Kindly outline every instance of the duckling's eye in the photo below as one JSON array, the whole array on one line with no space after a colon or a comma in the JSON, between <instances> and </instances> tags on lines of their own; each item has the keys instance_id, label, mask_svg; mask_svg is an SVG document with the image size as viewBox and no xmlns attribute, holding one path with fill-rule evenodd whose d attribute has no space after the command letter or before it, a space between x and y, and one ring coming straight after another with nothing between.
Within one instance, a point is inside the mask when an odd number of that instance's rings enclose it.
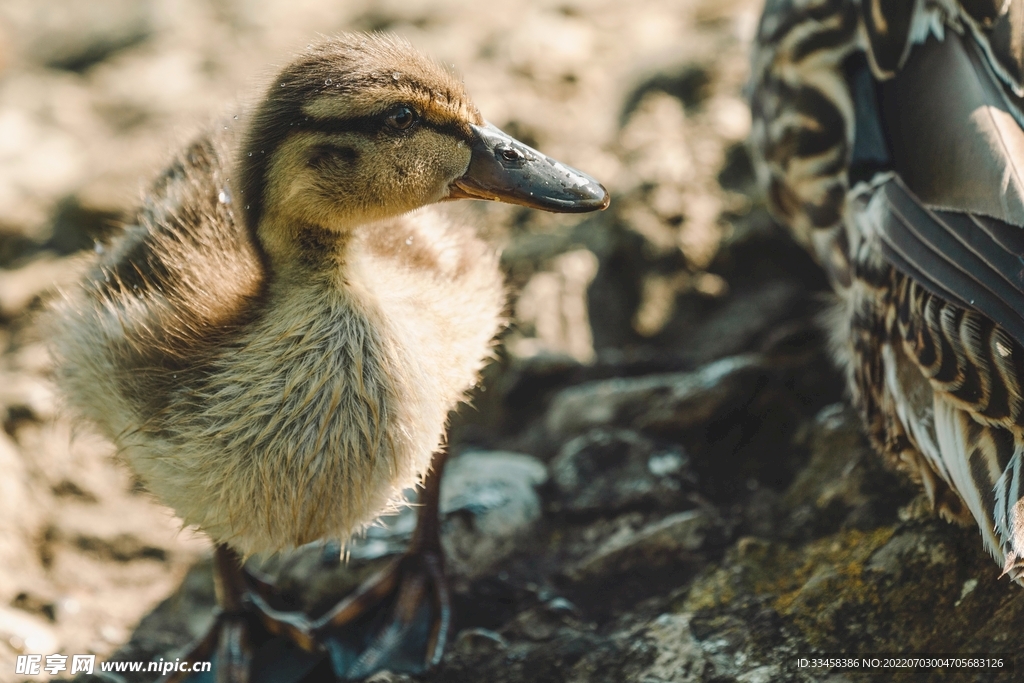
<instances>
[{"instance_id":1,"label":"duckling's eye","mask_svg":"<svg viewBox=\"0 0 1024 683\"><path fill-rule=\"evenodd\" d=\"M392 129L400 131L405 131L411 128L418 120L418 114L411 108L404 105L399 105L393 109L386 115L385 122Z\"/></svg>"}]
</instances>

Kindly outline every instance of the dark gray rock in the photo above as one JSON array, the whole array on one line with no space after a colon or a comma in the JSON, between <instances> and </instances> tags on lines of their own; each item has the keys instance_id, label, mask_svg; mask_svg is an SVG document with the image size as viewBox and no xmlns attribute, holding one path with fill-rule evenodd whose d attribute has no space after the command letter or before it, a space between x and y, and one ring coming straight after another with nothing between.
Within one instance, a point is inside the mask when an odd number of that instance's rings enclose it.
<instances>
[{"instance_id":1,"label":"dark gray rock","mask_svg":"<svg viewBox=\"0 0 1024 683\"><path fill-rule=\"evenodd\" d=\"M566 443L551 464L552 479L560 497L553 507L571 514L586 514L615 513L632 509L649 508L676 509L686 506L685 490L692 487L694 476L689 467L689 458L679 444L662 446L633 431L597 428Z\"/></svg>"},{"instance_id":2,"label":"dark gray rock","mask_svg":"<svg viewBox=\"0 0 1024 683\"><path fill-rule=\"evenodd\" d=\"M798 473L784 495L781 506L787 511L780 531L784 536L815 535L832 532L844 527L870 529L894 518L898 509L919 493L891 471L887 470L881 458L872 452L862 431L860 418L852 407L842 402L823 407L796 438L797 442L806 446L810 453L809 461Z\"/></svg>"},{"instance_id":3,"label":"dark gray rock","mask_svg":"<svg viewBox=\"0 0 1024 683\"><path fill-rule=\"evenodd\" d=\"M744 355L727 358L707 365L693 372L672 373L634 378L620 378L591 382L566 389L555 396L547 416L547 431L557 439L564 439L598 426L613 425L636 429L673 432L691 428L709 420L726 405L750 395L758 384L758 378L766 375L763 358L755 355Z\"/></svg>"},{"instance_id":4,"label":"dark gray rock","mask_svg":"<svg viewBox=\"0 0 1024 683\"><path fill-rule=\"evenodd\" d=\"M673 563L692 561L695 553L703 545L711 522L705 512L692 510L674 514L648 525L634 532L626 530L614 536L568 571L569 576L576 581L604 580L640 569L647 571Z\"/></svg>"},{"instance_id":5,"label":"dark gray rock","mask_svg":"<svg viewBox=\"0 0 1024 683\"><path fill-rule=\"evenodd\" d=\"M449 561L457 565L461 575L472 577L488 571L508 557L527 538L533 526L542 516L541 502L536 488L548 480L547 467L537 459L524 454L501 452L468 452L457 457L447 465L441 491L441 509L446 520L443 538Z\"/></svg>"}]
</instances>

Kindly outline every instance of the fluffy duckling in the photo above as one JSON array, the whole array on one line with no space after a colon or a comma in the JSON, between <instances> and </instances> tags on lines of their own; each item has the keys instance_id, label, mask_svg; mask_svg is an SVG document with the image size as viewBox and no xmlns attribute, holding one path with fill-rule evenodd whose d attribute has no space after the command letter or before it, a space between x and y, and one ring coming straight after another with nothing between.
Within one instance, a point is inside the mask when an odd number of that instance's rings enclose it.
<instances>
[{"instance_id":1,"label":"fluffy duckling","mask_svg":"<svg viewBox=\"0 0 1024 683\"><path fill-rule=\"evenodd\" d=\"M399 501L403 490L424 480L442 443L447 416L477 380L500 324L505 294L495 255L473 232L452 225L422 206L457 198L488 199L566 213L604 209L609 197L598 182L531 149L486 123L456 76L394 37L347 34L312 47L280 72L240 130L216 130L189 145L152 186L131 227L106 248L90 276L55 303L48 322L58 381L72 409L101 429L154 495L216 541L223 632L232 621L235 635L244 631L246 608L311 650L376 604L391 604L400 632L416 631L417 605L432 595L436 605L426 643L395 647L394 631L367 645L368 657L328 642L337 676L358 677L412 656L418 663L397 666L413 672L438 661L448 621L446 592L440 584L436 512L439 463L430 476L412 556L432 560L397 565L319 622L275 612L270 598L240 568L240 555L277 552L320 539L349 537ZM246 681L248 654L231 653L230 637L212 632L204 648L220 640L219 676Z\"/></svg>"}]
</instances>

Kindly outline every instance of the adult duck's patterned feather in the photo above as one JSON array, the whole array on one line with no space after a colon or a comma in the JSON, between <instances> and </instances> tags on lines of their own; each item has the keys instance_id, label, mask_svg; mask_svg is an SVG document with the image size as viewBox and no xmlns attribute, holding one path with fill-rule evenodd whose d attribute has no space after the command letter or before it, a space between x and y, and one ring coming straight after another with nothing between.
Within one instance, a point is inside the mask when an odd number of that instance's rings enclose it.
<instances>
[{"instance_id":1,"label":"adult duck's patterned feather","mask_svg":"<svg viewBox=\"0 0 1024 683\"><path fill-rule=\"evenodd\" d=\"M759 169L773 207L804 242L810 243L812 230L833 227L839 223L847 185L847 168L853 146L854 106L841 64L857 48L858 23L855 5L847 0L768 0L759 28L753 61L754 87L752 95L753 126L752 133L753 146L762 160Z\"/></svg>"},{"instance_id":2,"label":"adult duck's patterned feather","mask_svg":"<svg viewBox=\"0 0 1024 683\"><path fill-rule=\"evenodd\" d=\"M1024 507L1022 481L1024 438L1024 230L1024 0L839 0L813 1L769 0L760 24L752 62L752 148L770 208L818 258L830 274L841 300L829 319L835 348L873 445L922 483L930 500L945 518L979 526L986 547L1014 580L1024 578Z\"/></svg>"},{"instance_id":3,"label":"adult duck's patterned feather","mask_svg":"<svg viewBox=\"0 0 1024 683\"><path fill-rule=\"evenodd\" d=\"M1024 261L992 236L1003 231L1016 231L1024 238L1024 230L998 220L974 214L928 209L906 188L899 176L894 176L876 189L869 208L879 234L881 250L888 260L923 286L952 304L982 312L1019 340L1024 340Z\"/></svg>"}]
</instances>

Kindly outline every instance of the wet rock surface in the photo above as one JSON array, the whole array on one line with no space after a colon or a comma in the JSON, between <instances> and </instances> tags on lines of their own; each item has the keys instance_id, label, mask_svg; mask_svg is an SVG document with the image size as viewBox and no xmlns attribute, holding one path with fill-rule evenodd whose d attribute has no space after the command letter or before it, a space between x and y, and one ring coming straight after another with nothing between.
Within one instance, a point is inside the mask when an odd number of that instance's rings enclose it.
<instances>
[{"instance_id":1,"label":"wet rock surface","mask_svg":"<svg viewBox=\"0 0 1024 683\"><path fill-rule=\"evenodd\" d=\"M464 73L469 90L488 119L521 139L602 179L614 195L609 211L581 219L480 203L451 205L454 218L477 225L503 249L513 320L477 394L452 419L442 530L456 615L451 646L441 666L421 680L441 682L710 683L1017 680L1012 672L917 671L841 672L798 667L797 656L824 653L1024 654L1016 634L1024 616L1024 593L1000 579L975 530L952 527L933 517L918 489L886 470L866 445L816 322L828 299L823 274L765 213L742 143L750 124L741 91L759 5L755 0L602 2L353 2L216 0L66 1L0 1L0 512L0 681L15 680L14 659L22 653L96 653L100 660L139 661L171 657L209 626L215 601L209 543L151 500L102 441L65 419L48 381L49 361L31 320L41 303L82 268L95 241L114 232L169 152L268 73L317 34L349 29L395 31ZM274 558L254 558L251 566L276 581L286 606L320 615L404 548L415 525L414 507L378 523L345 547L329 541ZM151 681L153 674L125 674L100 680ZM384 672L374 683L414 680Z\"/></svg>"}]
</instances>

